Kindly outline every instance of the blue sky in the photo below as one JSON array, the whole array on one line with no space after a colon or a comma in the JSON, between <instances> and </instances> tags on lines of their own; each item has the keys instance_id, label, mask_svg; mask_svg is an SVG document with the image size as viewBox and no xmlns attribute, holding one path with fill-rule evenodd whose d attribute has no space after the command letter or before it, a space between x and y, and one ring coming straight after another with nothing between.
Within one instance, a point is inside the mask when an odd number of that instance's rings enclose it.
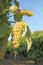
<instances>
[{"instance_id":1,"label":"blue sky","mask_svg":"<svg viewBox=\"0 0 43 65\"><path fill-rule=\"evenodd\" d=\"M18 8L22 9L26 9L31 11L34 12L34 16L30 17L25 16L23 17L23 21L26 21L28 26L29 26L30 30L32 31L43 30L43 0L18 0L19 4L20 2L20 7ZM13 17L12 17L8 20L10 20L14 21ZM14 5L14 4L13 3L13 5Z\"/></svg>"}]
</instances>

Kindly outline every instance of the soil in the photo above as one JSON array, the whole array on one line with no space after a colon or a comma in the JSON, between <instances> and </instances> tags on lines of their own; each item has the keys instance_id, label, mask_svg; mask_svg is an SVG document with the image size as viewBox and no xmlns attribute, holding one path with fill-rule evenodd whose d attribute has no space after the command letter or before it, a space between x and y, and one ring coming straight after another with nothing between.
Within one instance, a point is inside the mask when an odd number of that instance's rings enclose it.
<instances>
[{"instance_id":1,"label":"soil","mask_svg":"<svg viewBox=\"0 0 43 65\"><path fill-rule=\"evenodd\" d=\"M9 59L3 58L5 59L0 59L0 65L43 65L43 59L42 59L35 63L35 61L31 60L19 60L13 59Z\"/></svg>"},{"instance_id":2,"label":"soil","mask_svg":"<svg viewBox=\"0 0 43 65\"><path fill-rule=\"evenodd\" d=\"M41 58L36 61L31 59L27 59L22 56L17 56L15 59L14 55L10 54L11 55L7 55L2 59L0 59L0 65L43 65L43 58Z\"/></svg>"}]
</instances>

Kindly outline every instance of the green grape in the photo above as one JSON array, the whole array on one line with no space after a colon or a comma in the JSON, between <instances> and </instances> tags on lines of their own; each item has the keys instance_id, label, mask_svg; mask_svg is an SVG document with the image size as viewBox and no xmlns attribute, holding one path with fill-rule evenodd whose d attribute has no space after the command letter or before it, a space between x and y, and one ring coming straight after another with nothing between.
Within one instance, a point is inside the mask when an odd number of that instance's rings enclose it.
<instances>
[{"instance_id":1,"label":"green grape","mask_svg":"<svg viewBox=\"0 0 43 65\"><path fill-rule=\"evenodd\" d=\"M24 22L16 22L16 24L12 26L12 47L14 48L18 48L20 44L19 43L22 36L24 30L22 29L25 29L26 25L26 23ZM17 45L17 46L16 47L16 45Z\"/></svg>"}]
</instances>

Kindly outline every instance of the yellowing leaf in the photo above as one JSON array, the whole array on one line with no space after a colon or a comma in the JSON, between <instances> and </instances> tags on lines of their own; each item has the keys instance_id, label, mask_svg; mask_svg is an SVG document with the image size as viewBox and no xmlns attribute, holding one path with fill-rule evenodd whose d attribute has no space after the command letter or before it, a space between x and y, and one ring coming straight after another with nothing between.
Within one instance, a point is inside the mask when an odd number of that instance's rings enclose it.
<instances>
[{"instance_id":1,"label":"yellowing leaf","mask_svg":"<svg viewBox=\"0 0 43 65\"><path fill-rule=\"evenodd\" d=\"M26 38L27 42L27 53L29 51L32 45L32 43L31 38L27 39L29 38Z\"/></svg>"}]
</instances>

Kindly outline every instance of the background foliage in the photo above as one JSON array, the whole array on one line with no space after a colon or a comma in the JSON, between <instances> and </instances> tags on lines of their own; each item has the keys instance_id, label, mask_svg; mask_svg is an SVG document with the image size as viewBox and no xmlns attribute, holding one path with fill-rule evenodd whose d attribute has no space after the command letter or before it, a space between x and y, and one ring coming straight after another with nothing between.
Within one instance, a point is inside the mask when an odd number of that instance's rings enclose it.
<instances>
[{"instance_id":1,"label":"background foliage","mask_svg":"<svg viewBox=\"0 0 43 65\"><path fill-rule=\"evenodd\" d=\"M37 58L43 57L43 31L36 31L31 33L31 38L32 38L32 41L33 43L32 43L32 46L27 54L27 43L26 43L26 39L24 38L21 40L21 43L20 43L21 44L20 47L17 50L18 50L20 56L20 54L23 54L24 57L31 58L31 59L37 59ZM9 52L12 51L12 54L14 50L11 47L10 45L8 45L7 49L8 49ZM10 43L9 44L10 44Z\"/></svg>"}]
</instances>

